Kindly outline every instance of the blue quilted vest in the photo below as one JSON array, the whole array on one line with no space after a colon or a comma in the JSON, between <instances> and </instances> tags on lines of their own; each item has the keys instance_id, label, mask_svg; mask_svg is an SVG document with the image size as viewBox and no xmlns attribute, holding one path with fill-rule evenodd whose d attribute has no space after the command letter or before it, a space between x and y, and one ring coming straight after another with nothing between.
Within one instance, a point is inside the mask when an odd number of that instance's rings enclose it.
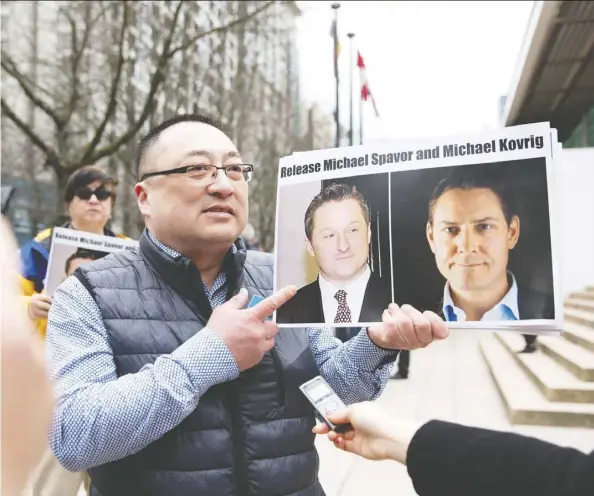
<instances>
[{"instance_id":1,"label":"blue quilted vest","mask_svg":"<svg viewBox=\"0 0 594 496\"><path fill-rule=\"evenodd\" d=\"M315 423L313 410L297 386L320 373L310 350L307 330L302 329L283 329L278 333L275 346L258 365L244 372L235 380L214 386L200 399L199 406L179 425L139 452L120 460L90 469L92 496L320 496L324 494L318 480L319 461L311 429ZM97 302L109 335L119 376L135 373L161 355L171 353L205 326L212 310L203 289L199 272L192 263L183 258L172 259L156 247L145 232L141 237L139 250L113 254L80 269L76 274ZM228 299L244 286L253 295L269 296L273 285L273 260L271 255L247 250L239 241L237 254L229 253L224 264L228 279Z\"/></svg>"}]
</instances>

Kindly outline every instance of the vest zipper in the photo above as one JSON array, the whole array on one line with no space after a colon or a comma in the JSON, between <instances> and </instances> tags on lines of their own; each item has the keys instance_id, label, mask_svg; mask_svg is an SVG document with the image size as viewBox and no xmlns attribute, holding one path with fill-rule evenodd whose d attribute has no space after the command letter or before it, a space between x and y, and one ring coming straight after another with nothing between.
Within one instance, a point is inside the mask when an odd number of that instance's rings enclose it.
<instances>
[{"instance_id":1,"label":"vest zipper","mask_svg":"<svg viewBox=\"0 0 594 496\"><path fill-rule=\"evenodd\" d=\"M247 496L247 469L243 447L244 443L244 435L239 416L240 415L238 406L237 395L234 384L227 399L230 413L234 458L234 468L237 496ZM278 398L280 407L285 406L285 384L280 357L276 348L272 348L270 351L277 379L278 387Z\"/></svg>"},{"instance_id":2,"label":"vest zipper","mask_svg":"<svg viewBox=\"0 0 594 496\"><path fill-rule=\"evenodd\" d=\"M244 435L239 416L240 416L238 405L237 395L234 384L227 399L229 405L229 409L231 421L231 425L233 449L234 472L237 496L246 496L247 477L247 473L244 450L242 448L244 444Z\"/></svg>"},{"instance_id":3,"label":"vest zipper","mask_svg":"<svg viewBox=\"0 0 594 496\"><path fill-rule=\"evenodd\" d=\"M277 377L278 389L278 396L279 406L284 407L285 405L285 381L280 358L277 350L275 346L270 351L275 371Z\"/></svg>"}]
</instances>

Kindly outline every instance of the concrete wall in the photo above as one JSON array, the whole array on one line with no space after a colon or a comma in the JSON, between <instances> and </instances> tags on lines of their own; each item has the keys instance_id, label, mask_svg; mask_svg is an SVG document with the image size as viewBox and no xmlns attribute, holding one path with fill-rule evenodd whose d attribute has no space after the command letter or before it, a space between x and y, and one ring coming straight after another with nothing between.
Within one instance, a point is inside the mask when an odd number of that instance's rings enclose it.
<instances>
[{"instance_id":1,"label":"concrete wall","mask_svg":"<svg viewBox=\"0 0 594 496\"><path fill-rule=\"evenodd\" d=\"M580 291L585 285L594 286L594 148L575 148L562 150L562 161L557 182L557 190L561 201L561 211L559 217L560 225L556 231L563 237L560 241L563 293L566 297L569 292Z\"/></svg>"}]
</instances>

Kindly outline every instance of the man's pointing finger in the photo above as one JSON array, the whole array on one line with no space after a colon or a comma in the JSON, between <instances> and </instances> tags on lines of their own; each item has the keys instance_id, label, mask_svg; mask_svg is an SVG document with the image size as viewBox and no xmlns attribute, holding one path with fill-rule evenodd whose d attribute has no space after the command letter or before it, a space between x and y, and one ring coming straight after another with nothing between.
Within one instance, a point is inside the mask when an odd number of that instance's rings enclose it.
<instances>
[{"instance_id":1,"label":"man's pointing finger","mask_svg":"<svg viewBox=\"0 0 594 496\"><path fill-rule=\"evenodd\" d=\"M296 294L296 286L286 286L260 302L250 309L255 317L259 320L264 320L275 312L279 308Z\"/></svg>"}]
</instances>

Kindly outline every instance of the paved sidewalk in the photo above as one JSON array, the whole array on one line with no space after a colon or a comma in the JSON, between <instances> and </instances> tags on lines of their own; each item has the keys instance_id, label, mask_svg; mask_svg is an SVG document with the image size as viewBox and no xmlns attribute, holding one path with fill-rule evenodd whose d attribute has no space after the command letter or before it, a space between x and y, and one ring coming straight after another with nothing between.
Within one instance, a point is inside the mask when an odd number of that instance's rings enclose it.
<instances>
[{"instance_id":1,"label":"paved sidewalk","mask_svg":"<svg viewBox=\"0 0 594 496\"><path fill-rule=\"evenodd\" d=\"M594 430L521 426L511 426L507 420L498 394L478 348L479 331L455 331L446 341L433 344L422 350L416 350L411 353L410 377L406 380L391 380L378 402L399 417L423 421L435 418L500 430L512 430L562 445L572 446L586 452L594 450ZM320 478L327 496L417 496L405 467L393 462L372 462L338 450L325 437L319 436L316 442L321 459ZM85 496L85 492L81 489L79 496Z\"/></svg>"},{"instance_id":2,"label":"paved sidewalk","mask_svg":"<svg viewBox=\"0 0 594 496\"><path fill-rule=\"evenodd\" d=\"M436 343L423 350L416 350L411 353L410 377L406 380L391 380L378 402L398 416L423 421L435 418L500 430L510 430L536 437L561 445L571 446L586 452L594 450L594 430L581 429L521 426L511 426L507 420L497 391L479 351L478 344L479 331L455 331L443 342ZM320 478L328 496L416 496L415 492L405 467L393 462L371 462L338 450L324 437L319 437L317 441L321 461Z\"/></svg>"}]
</instances>

